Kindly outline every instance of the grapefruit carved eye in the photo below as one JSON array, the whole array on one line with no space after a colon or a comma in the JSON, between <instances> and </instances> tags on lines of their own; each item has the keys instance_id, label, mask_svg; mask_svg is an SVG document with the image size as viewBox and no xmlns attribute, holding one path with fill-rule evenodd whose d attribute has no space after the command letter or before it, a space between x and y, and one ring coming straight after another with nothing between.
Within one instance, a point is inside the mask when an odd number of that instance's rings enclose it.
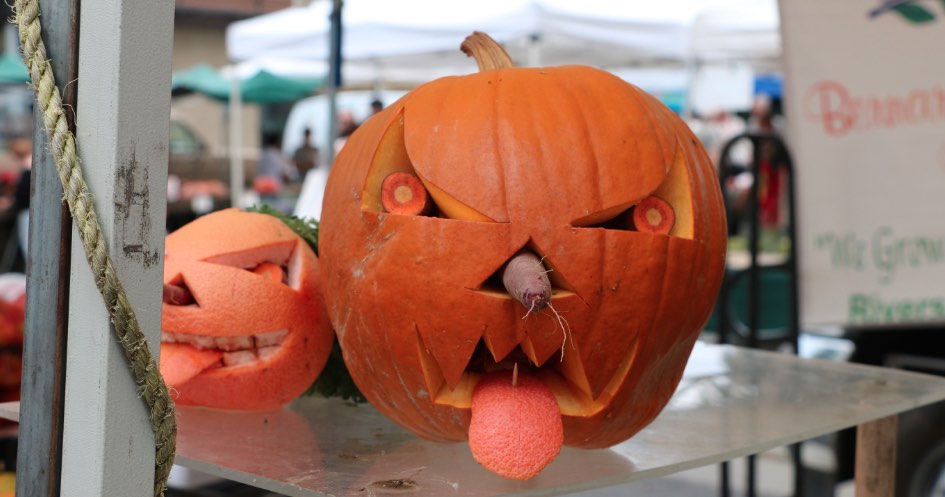
<instances>
[{"instance_id":1,"label":"grapefruit carved eye","mask_svg":"<svg viewBox=\"0 0 945 497\"><path fill-rule=\"evenodd\" d=\"M264 410L276 408L292 400L308 388L327 360L334 338L321 295L318 259L307 243L280 220L265 214L226 209L203 216L167 236L162 322L161 371L168 386L174 389L177 404L244 410Z\"/></svg>"}]
</instances>

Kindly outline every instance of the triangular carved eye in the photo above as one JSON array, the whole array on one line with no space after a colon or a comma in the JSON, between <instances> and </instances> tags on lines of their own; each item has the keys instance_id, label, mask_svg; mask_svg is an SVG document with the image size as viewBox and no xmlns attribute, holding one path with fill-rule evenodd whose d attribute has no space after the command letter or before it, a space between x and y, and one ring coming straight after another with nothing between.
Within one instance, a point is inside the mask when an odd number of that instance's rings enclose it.
<instances>
[{"instance_id":1,"label":"triangular carved eye","mask_svg":"<svg viewBox=\"0 0 945 497\"><path fill-rule=\"evenodd\" d=\"M261 276L265 279L272 282L284 284L287 284L288 280L288 268L286 263L281 265L270 262L263 262L253 268L248 269L253 273Z\"/></svg>"},{"instance_id":2,"label":"triangular carved eye","mask_svg":"<svg viewBox=\"0 0 945 497\"><path fill-rule=\"evenodd\" d=\"M404 134L404 118L402 113L394 118L390 126L385 132L372 159L362 195L361 207L363 211L387 213L398 215L422 216L484 222L496 222L475 209L465 204L431 183L417 173L406 149Z\"/></svg>"},{"instance_id":3,"label":"triangular carved eye","mask_svg":"<svg viewBox=\"0 0 945 497\"><path fill-rule=\"evenodd\" d=\"M598 216L589 217L575 222L576 227L613 229L614 230L634 231L667 235L671 233L675 225L675 210L667 201L652 194L629 208L600 212ZM617 211L615 215L611 213Z\"/></svg>"},{"instance_id":4,"label":"triangular carved eye","mask_svg":"<svg viewBox=\"0 0 945 497\"><path fill-rule=\"evenodd\" d=\"M684 154L677 152L675 159L663 183L649 196L588 215L573 221L572 226L579 228L600 228L614 230L633 231L658 234L693 239L693 211L690 189L691 185Z\"/></svg>"},{"instance_id":5,"label":"triangular carved eye","mask_svg":"<svg viewBox=\"0 0 945 497\"><path fill-rule=\"evenodd\" d=\"M220 254L205 258L204 262L242 269L255 274L271 282L283 284L297 290L301 287L300 276L300 269L301 260L299 251L301 240L288 241L251 249Z\"/></svg>"}]
</instances>

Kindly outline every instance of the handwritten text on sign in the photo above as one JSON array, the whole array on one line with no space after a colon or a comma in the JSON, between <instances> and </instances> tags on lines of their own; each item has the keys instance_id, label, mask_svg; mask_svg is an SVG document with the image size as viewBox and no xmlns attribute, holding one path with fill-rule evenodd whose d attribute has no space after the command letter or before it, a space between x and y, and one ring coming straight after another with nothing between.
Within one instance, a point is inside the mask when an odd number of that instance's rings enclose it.
<instances>
[{"instance_id":1,"label":"handwritten text on sign","mask_svg":"<svg viewBox=\"0 0 945 497\"><path fill-rule=\"evenodd\" d=\"M826 232L818 234L815 239L815 249L819 256L826 257L832 269L859 272L871 270L877 274L877 282L882 286L891 285L900 273L907 271L921 271L929 267L945 265L945 236L897 236L891 227L880 227L868 239L851 232L840 233ZM939 296L898 299L890 301L873 294L854 292L849 297L848 318L851 323L890 323L904 321L928 321L945 319L945 299Z\"/></svg>"},{"instance_id":2,"label":"handwritten text on sign","mask_svg":"<svg viewBox=\"0 0 945 497\"><path fill-rule=\"evenodd\" d=\"M945 3L928 1L794 0L779 3L785 66L787 132L797 179L798 248L801 323L809 324L867 325L933 322L945 323L945 228L940 216L945 210L945 65L929 63L927 46L940 46L945 38Z\"/></svg>"},{"instance_id":3,"label":"handwritten text on sign","mask_svg":"<svg viewBox=\"0 0 945 497\"><path fill-rule=\"evenodd\" d=\"M938 87L909 89L905 94L881 96L868 94L864 95L854 95L842 83L827 80L817 82L809 88L804 96L804 115L807 120L820 124L827 135L833 137L841 137L855 131L879 128L890 128L945 120L945 88Z\"/></svg>"}]
</instances>

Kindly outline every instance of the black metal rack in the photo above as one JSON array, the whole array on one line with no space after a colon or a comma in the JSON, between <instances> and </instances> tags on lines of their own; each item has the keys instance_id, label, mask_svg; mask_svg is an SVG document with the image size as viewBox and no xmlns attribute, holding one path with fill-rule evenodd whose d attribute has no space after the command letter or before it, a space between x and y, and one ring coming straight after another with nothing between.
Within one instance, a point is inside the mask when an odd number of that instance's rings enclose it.
<instances>
[{"instance_id":1,"label":"black metal rack","mask_svg":"<svg viewBox=\"0 0 945 497\"><path fill-rule=\"evenodd\" d=\"M716 308L718 343L731 343L749 347L773 350L788 350L797 355L799 342L795 190L794 168L789 151L780 136L774 133L748 132L734 137L723 146L719 162L719 177L724 197L730 233L739 231L745 222L748 244L747 253L748 263L746 267L726 269ZM760 189L762 185L761 173L781 176L784 181L786 220L782 227L789 245L783 259L773 263L761 262L761 250ZM737 212L728 184L736 174L750 174L752 179L745 208ZM800 458L800 447L798 443L791 448L795 471L795 496L800 497L803 493L803 473ZM733 164L732 153L738 145L747 141L752 145L751 163L745 165ZM747 497L756 497L755 456L748 456L747 461ZM730 496L729 462L721 464L720 495L726 497Z\"/></svg>"}]
</instances>

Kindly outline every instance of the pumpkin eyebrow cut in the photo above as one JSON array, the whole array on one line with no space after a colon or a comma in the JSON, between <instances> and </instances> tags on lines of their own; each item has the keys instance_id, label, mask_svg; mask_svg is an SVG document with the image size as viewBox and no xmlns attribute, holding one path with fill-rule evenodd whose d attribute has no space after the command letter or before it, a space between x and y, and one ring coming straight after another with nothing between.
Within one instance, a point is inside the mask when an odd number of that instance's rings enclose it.
<instances>
[{"instance_id":1,"label":"pumpkin eyebrow cut","mask_svg":"<svg viewBox=\"0 0 945 497\"><path fill-rule=\"evenodd\" d=\"M403 112L400 112L385 131L373 156L361 195L361 210L401 215L437 217L480 222L496 222L453 196L421 176L415 169L405 145Z\"/></svg>"}]
</instances>

